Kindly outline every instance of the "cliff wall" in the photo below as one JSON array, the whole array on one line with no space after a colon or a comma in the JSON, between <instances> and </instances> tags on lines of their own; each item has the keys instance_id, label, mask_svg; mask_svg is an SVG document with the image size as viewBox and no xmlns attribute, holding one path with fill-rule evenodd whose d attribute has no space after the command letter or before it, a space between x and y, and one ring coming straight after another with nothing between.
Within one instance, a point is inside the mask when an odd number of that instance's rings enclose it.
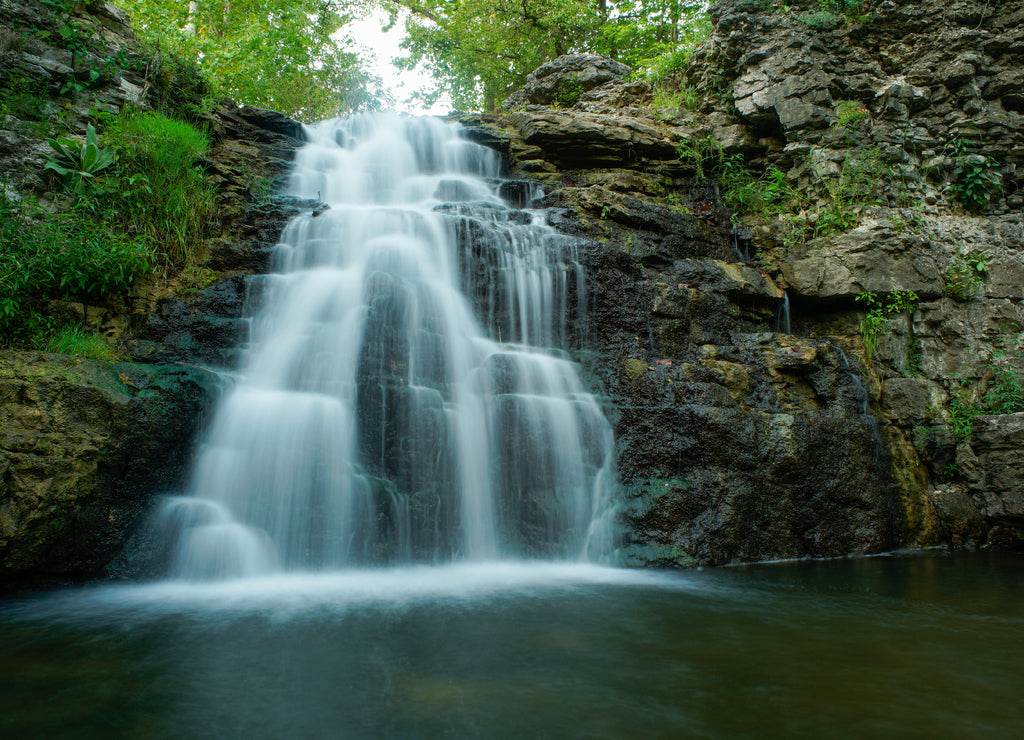
<instances>
[{"instance_id":1,"label":"cliff wall","mask_svg":"<svg viewBox=\"0 0 1024 740\"><path fill-rule=\"evenodd\" d=\"M853 17L821 12L818 4L723 1L711 7L714 31L676 83L689 105L656 108L650 90L608 59L567 56L539 69L499 115L470 120L506 146L519 170L545 182L558 227L584 238L595 285L590 331L599 355L583 359L612 397L634 562L688 564L873 552L900 546L1011 544L1021 523L1024 461L1019 447L1024 363L1024 222L1021 217L1024 144L1021 92L1024 8L1018 3L869 2ZM584 89L572 106L559 105L558 89Z\"/></svg>"}]
</instances>

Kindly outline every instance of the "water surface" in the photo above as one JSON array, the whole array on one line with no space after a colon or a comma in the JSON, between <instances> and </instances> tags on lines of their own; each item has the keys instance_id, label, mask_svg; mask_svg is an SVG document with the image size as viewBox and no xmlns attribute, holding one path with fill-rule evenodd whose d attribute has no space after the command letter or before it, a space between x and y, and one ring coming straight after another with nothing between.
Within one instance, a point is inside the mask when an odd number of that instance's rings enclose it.
<instances>
[{"instance_id":1,"label":"water surface","mask_svg":"<svg viewBox=\"0 0 1024 740\"><path fill-rule=\"evenodd\" d=\"M91 588L34 595L0 604L0 737L482 737L616 738L621 737L1024 737L1021 666L1024 662L1024 568L1019 558L984 554L972 556L922 556L791 563L680 573L637 572L574 564L482 564L357 571L201 584L175 583Z\"/></svg>"}]
</instances>

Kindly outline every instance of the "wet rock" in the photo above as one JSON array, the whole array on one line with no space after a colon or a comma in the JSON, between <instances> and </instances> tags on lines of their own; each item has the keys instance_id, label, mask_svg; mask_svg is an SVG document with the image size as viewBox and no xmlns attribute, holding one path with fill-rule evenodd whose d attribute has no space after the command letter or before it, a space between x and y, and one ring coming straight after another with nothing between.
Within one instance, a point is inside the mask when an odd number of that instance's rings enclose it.
<instances>
[{"instance_id":1,"label":"wet rock","mask_svg":"<svg viewBox=\"0 0 1024 740\"><path fill-rule=\"evenodd\" d=\"M181 484L199 423L218 386L216 375L198 368L159 367L125 363L112 364L40 353L0 351L0 481L0 582L11 585L42 578L79 579L96 575L117 552L155 493L176 490Z\"/></svg>"}]
</instances>

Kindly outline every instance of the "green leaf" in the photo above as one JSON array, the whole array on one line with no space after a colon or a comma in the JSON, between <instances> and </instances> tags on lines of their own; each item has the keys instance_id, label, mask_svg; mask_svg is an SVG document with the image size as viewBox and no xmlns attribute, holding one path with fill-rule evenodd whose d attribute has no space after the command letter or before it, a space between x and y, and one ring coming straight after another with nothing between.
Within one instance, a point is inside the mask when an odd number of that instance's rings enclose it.
<instances>
[{"instance_id":1,"label":"green leaf","mask_svg":"<svg viewBox=\"0 0 1024 740\"><path fill-rule=\"evenodd\" d=\"M99 150L95 143L90 142L83 147L81 153L81 169L85 172L91 172L99 157Z\"/></svg>"},{"instance_id":2,"label":"green leaf","mask_svg":"<svg viewBox=\"0 0 1024 740\"><path fill-rule=\"evenodd\" d=\"M44 165L44 170L52 170L63 176L69 175L72 171L65 168L60 165L52 160L48 160Z\"/></svg>"}]
</instances>

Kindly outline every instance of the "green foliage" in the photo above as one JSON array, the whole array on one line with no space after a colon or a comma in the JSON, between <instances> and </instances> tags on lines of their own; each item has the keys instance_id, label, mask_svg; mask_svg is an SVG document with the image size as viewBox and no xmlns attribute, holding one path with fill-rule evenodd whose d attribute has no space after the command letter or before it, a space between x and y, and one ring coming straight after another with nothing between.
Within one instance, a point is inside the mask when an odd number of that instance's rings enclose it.
<instances>
[{"instance_id":1,"label":"green foliage","mask_svg":"<svg viewBox=\"0 0 1024 740\"><path fill-rule=\"evenodd\" d=\"M217 98L225 96L226 92L221 88L215 90L211 79L195 61L183 58L176 53L167 53L161 50L158 45L143 45L142 56L129 60L129 64L142 65L137 71L144 74L150 86L149 98L155 110L169 117L181 120L196 121L213 109Z\"/></svg>"},{"instance_id":2,"label":"green foliage","mask_svg":"<svg viewBox=\"0 0 1024 740\"><path fill-rule=\"evenodd\" d=\"M700 95L696 88L683 84L677 89L672 89L667 87L657 86L653 88L653 94L652 107L656 110L676 108L683 108L689 110L696 110L700 103Z\"/></svg>"},{"instance_id":3,"label":"green foliage","mask_svg":"<svg viewBox=\"0 0 1024 740\"><path fill-rule=\"evenodd\" d=\"M998 197L1002 190L1002 179L997 162L990 156L969 153L967 145L958 138L952 145L955 160L954 181L952 187L954 197L969 209L982 210L993 197Z\"/></svg>"},{"instance_id":4,"label":"green foliage","mask_svg":"<svg viewBox=\"0 0 1024 740\"><path fill-rule=\"evenodd\" d=\"M788 243L802 243L808 239L839 233L856 225L859 219L858 209L867 205L876 205L881 202L881 193L888 186L892 186L892 171L886 166L878 149L859 147L849 151L839 169L839 173L824 177L822 187L823 198L813 206L809 205L798 213L787 217L791 224L791 233L787 239Z\"/></svg>"},{"instance_id":5,"label":"green foliage","mask_svg":"<svg viewBox=\"0 0 1024 740\"><path fill-rule=\"evenodd\" d=\"M344 26L361 7L336 0L236 0L220 3L198 3L190 14L190 3L173 0L123 0L121 4L129 13L138 37L199 66L208 75L216 92L253 105L270 108L304 120L314 120L358 109L386 105L389 98L378 90L379 82L361 68L358 57L350 48L353 42L344 32Z\"/></svg>"},{"instance_id":6,"label":"green foliage","mask_svg":"<svg viewBox=\"0 0 1024 740\"><path fill-rule=\"evenodd\" d=\"M710 137L684 141L677 146L677 153L681 160L692 165L698 180L714 177L722 184L722 201L739 215L764 219L790 209L797 198L797 192L789 185L785 173L772 166L760 173L756 173L747 168L741 154L725 155L718 141Z\"/></svg>"},{"instance_id":7,"label":"green foliage","mask_svg":"<svg viewBox=\"0 0 1024 740\"><path fill-rule=\"evenodd\" d=\"M653 85L657 85L679 75L685 68L694 49L709 37L711 32L710 20L704 11L704 3L699 0L654 1L624 2L614 3L615 12L608 15L599 30L594 45L595 51L612 56L634 67L635 72Z\"/></svg>"},{"instance_id":8,"label":"green foliage","mask_svg":"<svg viewBox=\"0 0 1024 740\"><path fill-rule=\"evenodd\" d=\"M394 20L407 12L405 48L411 54L403 64L409 68L425 62L435 78L436 86L426 97L429 102L446 93L458 109L496 108L510 92L523 85L528 74L545 62L568 52L599 52L632 66L654 83L668 79L684 68L691 50L711 32L702 0L620 0L616 2L595 2L591 0L524 0L514 3L497 0L466 0L456 3L439 0L385 0Z\"/></svg>"},{"instance_id":9,"label":"green foliage","mask_svg":"<svg viewBox=\"0 0 1024 740\"><path fill-rule=\"evenodd\" d=\"M861 102L852 100L841 100L835 102L834 108L835 118L830 125L835 128L852 128L856 126L867 119L870 115L867 109Z\"/></svg>"},{"instance_id":10,"label":"green foliage","mask_svg":"<svg viewBox=\"0 0 1024 740\"><path fill-rule=\"evenodd\" d=\"M723 154L720 142L710 136L697 139L685 140L678 144L676 150L678 156L681 161L693 167L695 178L699 181L705 180L708 176L722 160Z\"/></svg>"},{"instance_id":11,"label":"green foliage","mask_svg":"<svg viewBox=\"0 0 1024 740\"><path fill-rule=\"evenodd\" d=\"M888 329L891 316L902 313L913 313L917 308L920 298L912 291L894 291L883 296L871 291L864 291L857 296L855 300L864 304L865 308L865 315L860 325L861 333L865 348L866 359L870 362L877 348L879 335Z\"/></svg>"},{"instance_id":12,"label":"green foliage","mask_svg":"<svg viewBox=\"0 0 1024 740\"><path fill-rule=\"evenodd\" d=\"M810 28L817 30L834 30L844 24L844 19L839 15L828 10L818 10L801 14L798 19Z\"/></svg>"},{"instance_id":13,"label":"green foliage","mask_svg":"<svg viewBox=\"0 0 1024 740\"><path fill-rule=\"evenodd\" d=\"M429 102L446 93L459 109L495 108L510 92L524 83L527 75L542 64L564 53L588 50L603 19L598 5L588 0L523 0L514 4L494 0L464 0L455 4L444 0L387 0L384 4L395 20L403 12L410 13L406 19L406 37L401 46L410 53L401 65L410 69L423 62L431 70L436 86L426 97Z\"/></svg>"},{"instance_id":14,"label":"green foliage","mask_svg":"<svg viewBox=\"0 0 1024 740\"><path fill-rule=\"evenodd\" d=\"M98 332L90 332L77 325L65 326L46 338L42 348L47 352L116 362L119 358L107 340L102 337Z\"/></svg>"},{"instance_id":15,"label":"green foliage","mask_svg":"<svg viewBox=\"0 0 1024 740\"><path fill-rule=\"evenodd\" d=\"M797 196L795 190L788 184L785 173L770 165L763 173L755 174L746 168L740 153L722 158L719 175L723 188L722 201L737 213L748 214L764 219L789 209Z\"/></svg>"},{"instance_id":16,"label":"green foliage","mask_svg":"<svg viewBox=\"0 0 1024 740\"><path fill-rule=\"evenodd\" d=\"M958 301L970 301L983 290L984 279L988 276L987 252L975 250L966 255L956 255L951 261L944 274L944 279L946 294Z\"/></svg>"},{"instance_id":17,"label":"green foliage","mask_svg":"<svg viewBox=\"0 0 1024 740\"><path fill-rule=\"evenodd\" d=\"M187 264L214 208L214 191L196 161L205 154L208 144L207 136L194 126L156 114L125 109L104 133L104 141L119 151L117 178L109 181L106 196L121 220L132 232L148 236L157 244L163 257L179 267Z\"/></svg>"},{"instance_id":18,"label":"green foliage","mask_svg":"<svg viewBox=\"0 0 1024 740\"><path fill-rule=\"evenodd\" d=\"M144 239L128 236L116 225L95 217L91 210L81 202L53 215L32 202L11 203L6 197L0 197L0 336L8 340L25 336L33 321L33 309L42 301L53 299L93 301L127 291L136 280L149 270L152 253Z\"/></svg>"},{"instance_id":19,"label":"green foliage","mask_svg":"<svg viewBox=\"0 0 1024 740\"><path fill-rule=\"evenodd\" d=\"M797 18L806 25L817 30L833 30L850 22L859 23L865 23L870 21L872 17L870 13L863 13L863 0L818 0L818 9L800 14Z\"/></svg>"},{"instance_id":20,"label":"green foliage","mask_svg":"<svg viewBox=\"0 0 1024 740\"><path fill-rule=\"evenodd\" d=\"M46 116L45 103L50 96L45 80L25 76L18 74L11 74L0 80L0 87L5 92L0 100L0 118L11 115L18 119L44 120Z\"/></svg>"},{"instance_id":21,"label":"green foliage","mask_svg":"<svg viewBox=\"0 0 1024 740\"><path fill-rule=\"evenodd\" d=\"M974 419L982 415L1016 413L1024 410L1024 380L1011 364L1005 352L996 351L987 362L968 373L970 380L963 380L950 394L948 422L951 431L955 438L966 439L972 434ZM1018 349L1015 357L1022 358L1024 354ZM1018 337L1018 348L1022 337Z\"/></svg>"},{"instance_id":22,"label":"green foliage","mask_svg":"<svg viewBox=\"0 0 1024 740\"><path fill-rule=\"evenodd\" d=\"M62 177L66 186L70 185L73 191L78 195L83 195L86 182L115 163L115 155L113 150L99 147L95 129L90 122L87 127L86 141L82 143L62 138L56 139L48 139L48 143L55 152L55 156L44 155L44 170L52 170Z\"/></svg>"},{"instance_id":23,"label":"green foliage","mask_svg":"<svg viewBox=\"0 0 1024 740\"><path fill-rule=\"evenodd\" d=\"M61 95L71 94L75 95L86 87L77 80L78 64L81 59L89 50L92 43L92 33L79 24L72 14L74 7L70 0L41 0L42 4L50 9L54 15L57 33L60 38L60 46L71 53L71 63L72 73L65 82L60 91ZM91 83L99 80L99 74L94 70L89 73Z\"/></svg>"},{"instance_id":24,"label":"green foliage","mask_svg":"<svg viewBox=\"0 0 1024 740\"><path fill-rule=\"evenodd\" d=\"M584 91L582 82L576 76L569 78L562 78L559 82L555 92L555 102L559 105L565 107L570 107L578 101Z\"/></svg>"}]
</instances>

